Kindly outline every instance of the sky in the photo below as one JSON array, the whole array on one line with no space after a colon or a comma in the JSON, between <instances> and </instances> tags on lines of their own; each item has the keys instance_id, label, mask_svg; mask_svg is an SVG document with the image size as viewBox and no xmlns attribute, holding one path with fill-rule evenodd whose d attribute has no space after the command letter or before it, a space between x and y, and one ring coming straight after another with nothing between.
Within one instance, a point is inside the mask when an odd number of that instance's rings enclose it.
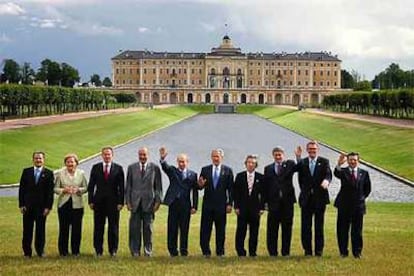
<instances>
[{"instance_id":1,"label":"sky","mask_svg":"<svg viewBox=\"0 0 414 276\"><path fill-rule=\"evenodd\" d=\"M40 63L45 58L68 63L78 69L83 82L89 81L91 75L96 73L103 77L111 75L111 59L122 50L136 50L200 52L210 52L211 48L219 45L223 36L228 33L236 47L240 47L243 52L287 52L292 53L310 51L327 51L337 55L342 61L342 68L349 71L356 70L364 79L371 80L393 62L398 63L403 70L414 69L414 0L395 0L391 1L375 0L273 0L72 0L0 0L0 67L2 68L4 59L13 59L20 63L28 62L37 70Z\"/></svg>"}]
</instances>

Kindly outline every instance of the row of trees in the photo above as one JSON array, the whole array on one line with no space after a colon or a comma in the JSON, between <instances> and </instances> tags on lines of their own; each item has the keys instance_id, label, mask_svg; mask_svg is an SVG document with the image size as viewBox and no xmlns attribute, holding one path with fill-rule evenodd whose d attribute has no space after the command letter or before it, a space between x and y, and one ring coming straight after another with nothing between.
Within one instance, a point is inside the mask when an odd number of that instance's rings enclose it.
<instances>
[{"instance_id":1,"label":"row of trees","mask_svg":"<svg viewBox=\"0 0 414 276\"><path fill-rule=\"evenodd\" d=\"M414 70L409 70L405 71L400 68L398 64L392 63L385 70L381 72L371 81L365 80L358 71L352 69L349 73L347 70L341 70L341 88L352 89L356 91L370 91L373 89L397 89L414 88Z\"/></svg>"},{"instance_id":2,"label":"row of trees","mask_svg":"<svg viewBox=\"0 0 414 276\"><path fill-rule=\"evenodd\" d=\"M414 118L414 89L405 89L405 90L364 93L346 93L328 96L324 97L322 104L324 108L339 112L348 112L364 114L368 114L398 118Z\"/></svg>"},{"instance_id":3,"label":"row of trees","mask_svg":"<svg viewBox=\"0 0 414 276\"><path fill-rule=\"evenodd\" d=\"M91 89L77 89L52 86L36 86L26 85L4 84L0 86L0 103L2 118L11 117L23 117L41 115L60 114L68 112L74 112L107 109L109 104L117 101L106 91Z\"/></svg>"},{"instance_id":4,"label":"row of trees","mask_svg":"<svg viewBox=\"0 0 414 276\"><path fill-rule=\"evenodd\" d=\"M76 83L80 81L79 71L72 66L66 63L61 63L48 59L43 60L40 67L36 72L27 61L20 65L12 59L6 59L4 62L3 70L0 76L0 83L16 83L30 85L36 81L40 81L48 85L54 86L52 85L67 87L73 87ZM93 74L90 79L90 83L91 83L98 87L104 86L107 87L111 87L112 85L111 79L107 77L101 80L99 74Z\"/></svg>"}]
</instances>

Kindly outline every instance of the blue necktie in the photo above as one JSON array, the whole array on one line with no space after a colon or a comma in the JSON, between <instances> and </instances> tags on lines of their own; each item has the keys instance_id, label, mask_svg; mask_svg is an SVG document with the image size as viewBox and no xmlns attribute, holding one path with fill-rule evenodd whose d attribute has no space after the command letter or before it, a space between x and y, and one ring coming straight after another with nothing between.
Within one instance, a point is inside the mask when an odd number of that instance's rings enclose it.
<instances>
[{"instance_id":1,"label":"blue necktie","mask_svg":"<svg viewBox=\"0 0 414 276\"><path fill-rule=\"evenodd\" d=\"M35 171L35 184L38 184L40 176L40 174L41 170L38 168L36 168Z\"/></svg>"},{"instance_id":2,"label":"blue necktie","mask_svg":"<svg viewBox=\"0 0 414 276\"><path fill-rule=\"evenodd\" d=\"M219 170L217 165L215 168L215 170L213 176L213 184L215 190L218 184L219 178Z\"/></svg>"},{"instance_id":3,"label":"blue necktie","mask_svg":"<svg viewBox=\"0 0 414 276\"><path fill-rule=\"evenodd\" d=\"M315 165L315 160L313 159L311 159L310 165L309 169L310 168L311 175L313 176L314 175Z\"/></svg>"}]
</instances>

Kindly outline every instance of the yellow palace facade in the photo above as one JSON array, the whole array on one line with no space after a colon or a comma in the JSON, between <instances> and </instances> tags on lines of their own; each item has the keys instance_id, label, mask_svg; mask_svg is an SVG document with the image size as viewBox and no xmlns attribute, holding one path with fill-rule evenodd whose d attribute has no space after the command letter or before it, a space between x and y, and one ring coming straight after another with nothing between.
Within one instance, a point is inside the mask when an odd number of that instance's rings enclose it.
<instances>
[{"instance_id":1,"label":"yellow palace facade","mask_svg":"<svg viewBox=\"0 0 414 276\"><path fill-rule=\"evenodd\" d=\"M121 92L134 93L138 102L156 104L195 103L230 103L278 104L297 105L301 104L312 105L320 103L324 96L340 89L341 59L327 52L281 53L242 53L240 48L234 47L230 38L226 34L223 38L221 45L207 53L168 52L136 51L125 51L112 58L112 79L114 90Z\"/></svg>"}]
</instances>

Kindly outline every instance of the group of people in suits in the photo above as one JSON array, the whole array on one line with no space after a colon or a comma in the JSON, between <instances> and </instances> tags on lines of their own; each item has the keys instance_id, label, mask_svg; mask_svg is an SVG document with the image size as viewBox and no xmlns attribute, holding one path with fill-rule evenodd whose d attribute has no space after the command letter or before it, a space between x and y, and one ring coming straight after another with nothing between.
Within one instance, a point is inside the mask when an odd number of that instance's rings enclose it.
<instances>
[{"instance_id":1,"label":"group of people in suits","mask_svg":"<svg viewBox=\"0 0 414 276\"><path fill-rule=\"evenodd\" d=\"M224 152L220 149L212 149L211 154L211 164L202 168L199 176L189 168L189 157L185 154L179 154L176 159L177 165L170 165L166 159L168 152L164 146L159 149L160 165L149 161L149 151L144 146L138 150L138 161L128 166L126 178L123 168L113 161L113 148L104 146L101 152L102 162L93 165L88 184L83 171L77 168L78 158L74 153L64 156L65 167L54 173L44 167L45 153L33 152L33 167L23 169L19 191L19 205L23 218L23 233L22 246L25 257L32 257L33 228L35 223L35 247L37 255L41 257L44 253L46 218L52 208L54 193L58 194L59 236L58 246L59 254L66 257L69 253L68 244L71 229L71 255L79 256L82 230L83 204L82 195L88 191L88 203L94 214L94 224L93 243L96 256L103 256L103 239L106 220L108 225L108 251L111 256L116 256L118 248L120 212L125 204L130 213L129 224L129 250L133 257L141 256L141 239L143 243L143 255L152 256L153 225L155 214L162 203L168 206L167 245L170 256L188 256L188 238L191 215L197 212L199 190L204 191L201 215L200 236L200 245L202 253L206 258L211 256L210 242L213 226L215 230L215 254L221 257L225 255L225 239L227 214L231 213L233 208L237 218L235 248L238 256L256 256L261 215L267 210L267 228L266 243L269 256L278 256L278 246L279 228L281 228L281 256L290 256L294 210L296 199L292 176L297 172L300 189L299 202L301 209L301 241L305 256L322 256L324 247L324 220L326 206L329 202L328 188L333 176L328 159L319 156L319 145L315 140L306 144L307 157L301 158L302 150L300 146L295 149L296 160L286 159L284 148L277 146L272 151L274 162L266 166L263 174L257 172L258 162L256 155L248 155L245 160L245 170L234 176L231 168L223 164ZM347 257L350 227L351 233L352 255L360 259L363 245L362 234L363 217L366 211L365 200L371 192L371 184L368 172L359 167L359 153L341 154L334 170L334 175L341 180L341 187L334 204L338 208L337 225L337 238L340 256ZM169 184L163 200L161 169L168 176ZM248 228L249 233L248 252L244 245ZM314 246L312 246L312 228L314 233Z\"/></svg>"}]
</instances>

